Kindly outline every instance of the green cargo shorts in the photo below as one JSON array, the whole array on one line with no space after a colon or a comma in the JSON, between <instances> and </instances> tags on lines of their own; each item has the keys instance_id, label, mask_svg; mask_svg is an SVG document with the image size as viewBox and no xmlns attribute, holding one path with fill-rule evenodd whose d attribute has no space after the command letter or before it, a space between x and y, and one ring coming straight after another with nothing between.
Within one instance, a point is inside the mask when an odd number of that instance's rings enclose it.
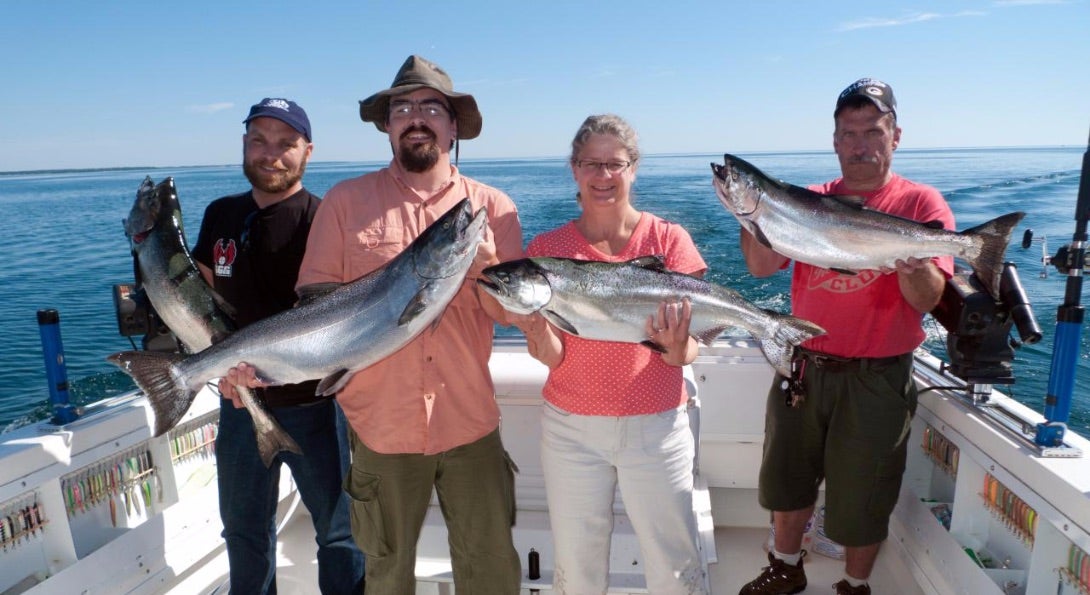
<instances>
[{"instance_id":1,"label":"green cargo shorts","mask_svg":"<svg viewBox=\"0 0 1090 595\"><path fill-rule=\"evenodd\" d=\"M764 508L776 511L802 510L816 503L820 483L825 480L825 531L829 538L845 546L865 546L883 541L888 536L888 521L899 495L905 465L910 424L918 399L911 373L913 362L912 354L876 359L828 360L811 354L803 357L801 382L804 399L796 408L787 405L786 379L777 375L769 392L766 408L765 441L759 479L759 502Z\"/></svg>"}]
</instances>

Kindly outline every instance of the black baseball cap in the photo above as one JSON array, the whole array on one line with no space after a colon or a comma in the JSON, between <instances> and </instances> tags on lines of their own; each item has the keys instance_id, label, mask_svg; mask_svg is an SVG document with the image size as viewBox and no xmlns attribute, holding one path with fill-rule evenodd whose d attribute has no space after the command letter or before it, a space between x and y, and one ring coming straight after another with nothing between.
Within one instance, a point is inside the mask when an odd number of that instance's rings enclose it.
<instances>
[{"instance_id":1,"label":"black baseball cap","mask_svg":"<svg viewBox=\"0 0 1090 595\"><path fill-rule=\"evenodd\" d=\"M838 98L834 112L834 118L845 105L858 105L859 97L868 100L883 113L893 113L896 118L896 101L891 86L879 80L871 78L861 78L850 85L841 92Z\"/></svg>"},{"instance_id":2,"label":"black baseball cap","mask_svg":"<svg viewBox=\"0 0 1090 595\"><path fill-rule=\"evenodd\" d=\"M259 103L252 106L247 117L242 123L247 124L257 117L269 117L277 119L287 124L304 136L308 142L312 142L311 127L307 114L299 105L292 101L281 98L264 98Z\"/></svg>"}]
</instances>

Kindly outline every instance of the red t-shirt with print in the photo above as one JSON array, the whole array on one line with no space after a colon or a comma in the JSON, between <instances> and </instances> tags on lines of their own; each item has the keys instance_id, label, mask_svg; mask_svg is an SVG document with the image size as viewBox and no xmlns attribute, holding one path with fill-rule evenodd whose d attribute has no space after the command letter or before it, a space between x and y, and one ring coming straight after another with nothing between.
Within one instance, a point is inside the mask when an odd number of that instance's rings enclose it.
<instances>
[{"instance_id":1,"label":"red t-shirt with print","mask_svg":"<svg viewBox=\"0 0 1090 595\"><path fill-rule=\"evenodd\" d=\"M915 310L901 295L896 274L883 274L876 270L861 271L852 276L795 261L791 289L792 309L795 316L814 322L826 330L828 334L808 340L803 347L841 357L886 357L912 352L926 338L921 326L923 315ZM864 207L921 222L940 221L945 229L955 230L953 213L937 189L910 181L894 173L891 181L877 190L865 193L850 192L865 199ZM842 178L819 186L812 186L811 190L825 194L850 194L842 187ZM948 279L953 273L953 257L947 256L932 259Z\"/></svg>"}]
</instances>

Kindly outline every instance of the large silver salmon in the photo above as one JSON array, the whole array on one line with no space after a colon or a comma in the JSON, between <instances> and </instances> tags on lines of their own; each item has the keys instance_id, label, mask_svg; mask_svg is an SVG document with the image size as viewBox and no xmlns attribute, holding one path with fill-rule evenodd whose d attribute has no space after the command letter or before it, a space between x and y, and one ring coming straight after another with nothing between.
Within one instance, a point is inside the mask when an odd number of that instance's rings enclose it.
<instances>
[{"instance_id":1,"label":"large silver salmon","mask_svg":"<svg viewBox=\"0 0 1090 595\"><path fill-rule=\"evenodd\" d=\"M691 276L666 270L661 257L645 257L621 263L535 257L506 262L485 269L477 282L481 288L496 298L505 309L520 314L539 312L557 328L581 338L643 344L658 351L664 350L646 336L646 322L664 300L677 302L686 297L691 303L690 334L703 344L709 344L728 327L742 328L757 338L768 361L783 375L790 376L791 357L795 346L812 337L825 334L824 329L805 320L760 308L744 299L737 291Z\"/></svg>"},{"instance_id":2,"label":"large silver salmon","mask_svg":"<svg viewBox=\"0 0 1090 595\"><path fill-rule=\"evenodd\" d=\"M188 353L197 353L220 341L236 330L232 309L204 280L187 247L182 223L181 208L172 176L157 185L147 176L139 188L129 216L122 222L138 267L141 285L160 318L182 343ZM245 387L236 387L253 421L256 441L262 461L268 468L279 451L286 451L301 454L301 448L280 426L261 400ZM156 437L169 430L178 422L161 417L156 409Z\"/></svg>"},{"instance_id":3,"label":"large silver salmon","mask_svg":"<svg viewBox=\"0 0 1090 595\"><path fill-rule=\"evenodd\" d=\"M254 365L260 378L272 384L286 384L321 378L316 393L331 396L341 389L355 373L398 351L432 323L436 322L460 288L484 235L487 216L483 208L474 215L469 199L464 199L432 224L401 253L384 266L315 300L248 325L199 353L189 356L143 352L119 352L107 358L129 374L148 395L156 416L156 436L166 431L186 412L198 390L210 379L221 377L240 361Z\"/></svg>"},{"instance_id":4,"label":"large silver salmon","mask_svg":"<svg viewBox=\"0 0 1090 595\"><path fill-rule=\"evenodd\" d=\"M787 257L816 266L846 273L869 269L892 268L898 259L955 256L966 260L993 297L997 297L1005 254L1011 232L1024 216L1023 212L1012 212L962 232L944 230L940 226L918 222L865 208L860 197L825 195L771 178L749 163L726 153L723 166L712 163L713 183L720 201L762 244Z\"/></svg>"}]
</instances>

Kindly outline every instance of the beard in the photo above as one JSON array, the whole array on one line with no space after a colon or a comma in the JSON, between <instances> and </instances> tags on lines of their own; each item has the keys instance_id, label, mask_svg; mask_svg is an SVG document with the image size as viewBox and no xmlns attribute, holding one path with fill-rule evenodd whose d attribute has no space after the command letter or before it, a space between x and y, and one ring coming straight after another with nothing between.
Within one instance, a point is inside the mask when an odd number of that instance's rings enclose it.
<instances>
[{"instance_id":1,"label":"beard","mask_svg":"<svg viewBox=\"0 0 1090 595\"><path fill-rule=\"evenodd\" d=\"M244 161L243 166L244 174L254 188L267 193L278 193L289 189L300 181L305 173L306 163L301 163L297 168L273 173L262 171L254 162Z\"/></svg>"},{"instance_id":2,"label":"beard","mask_svg":"<svg viewBox=\"0 0 1090 595\"><path fill-rule=\"evenodd\" d=\"M429 170L438 162L440 154L439 148L435 141L435 133L425 126L415 126L404 131L395 150L398 162L405 170L414 173L421 173ZM407 135L416 132L426 132L431 135L431 139L423 142L411 142L404 139Z\"/></svg>"}]
</instances>

